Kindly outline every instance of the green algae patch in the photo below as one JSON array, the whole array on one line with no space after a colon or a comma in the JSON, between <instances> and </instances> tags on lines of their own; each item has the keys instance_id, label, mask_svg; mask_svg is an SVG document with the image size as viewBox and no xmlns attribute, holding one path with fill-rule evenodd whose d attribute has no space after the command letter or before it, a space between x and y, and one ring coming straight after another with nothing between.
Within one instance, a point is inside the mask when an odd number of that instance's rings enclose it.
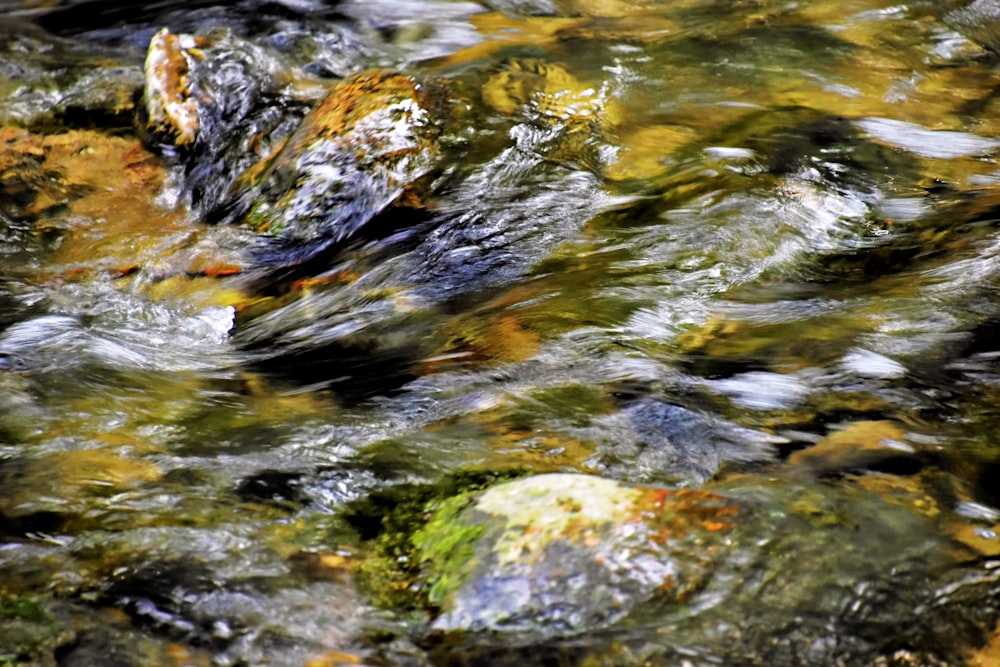
<instances>
[{"instance_id":1,"label":"green algae patch","mask_svg":"<svg viewBox=\"0 0 1000 667\"><path fill-rule=\"evenodd\" d=\"M439 606L472 573L475 562L475 544L487 529L481 525L468 525L462 522L461 514L472 502L472 494L468 492L444 501L437 507L427 525L414 534L412 542L421 562L428 564L428 570L432 573L423 587L428 600L432 605Z\"/></svg>"},{"instance_id":2,"label":"green algae patch","mask_svg":"<svg viewBox=\"0 0 1000 667\"><path fill-rule=\"evenodd\" d=\"M0 598L0 620L4 621L13 620L20 620L32 623L54 623L53 619L37 599L30 597L14 597L12 598Z\"/></svg>"},{"instance_id":3,"label":"green algae patch","mask_svg":"<svg viewBox=\"0 0 1000 667\"><path fill-rule=\"evenodd\" d=\"M501 482L523 477L529 471L519 468L497 471L465 471L457 473L437 484L399 485L362 498L348 506L342 517L359 533L365 554L355 573L359 586L376 605L400 611L436 609L449 585L461 577L434 575L433 562L450 566L459 562L451 551L465 540L472 545L479 529L459 530L458 515L469 503L476 493ZM441 567L442 574L447 568Z\"/></svg>"},{"instance_id":4,"label":"green algae patch","mask_svg":"<svg viewBox=\"0 0 1000 667\"><path fill-rule=\"evenodd\" d=\"M0 667L11 665L33 664L38 653L55 641L60 631L56 621L35 597L0 597Z\"/></svg>"}]
</instances>

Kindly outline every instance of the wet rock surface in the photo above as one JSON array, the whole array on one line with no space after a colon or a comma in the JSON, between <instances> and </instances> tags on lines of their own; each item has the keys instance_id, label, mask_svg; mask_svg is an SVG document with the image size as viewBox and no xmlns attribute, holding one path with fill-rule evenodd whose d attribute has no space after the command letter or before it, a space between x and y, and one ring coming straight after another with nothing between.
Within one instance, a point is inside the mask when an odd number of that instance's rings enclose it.
<instances>
[{"instance_id":1,"label":"wet rock surface","mask_svg":"<svg viewBox=\"0 0 1000 667\"><path fill-rule=\"evenodd\" d=\"M418 557L429 563L427 596L430 603L442 609L432 628L443 631L490 631L541 635L572 635L615 623L655 597L667 604L689 599L707 583L708 574L718 566L725 541L741 518L741 506L706 492L631 489L597 477L549 475L496 486L469 499L453 498L431 516L427 526L413 537Z\"/></svg>"},{"instance_id":2,"label":"wet rock surface","mask_svg":"<svg viewBox=\"0 0 1000 667\"><path fill-rule=\"evenodd\" d=\"M945 540L927 539L927 518L907 507L889 504L875 494L826 488L808 488L789 482L748 488L737 482L718 492L631 487L605 479L575 475L544 475L506 483L440 504L413 539L417 555L424 560L424 590L438 614L431 626L442 643L438 651L447 664L471 664L485 656L572 654L573 636L615 637L629 647L630 660L667 664L683 658L700 665L721 662L743 664L861 664L903 649L922 664L946 664L960 656L936 653L934 638L953 632L979 638L991 612L956 619L937 588L911 585L949 562L960 565L962 556ZM989 609L1000 581L971 560L948 584L975 595ZM626 638L644 629L659 628L660 641L632 644ZM893 563L890 575L872 564L887 558ZM863 515L843 514L849 508L865 507Z\"/></svg>"},{"instance_id":3,"label":"wet rock surface","mask_svg":"<svg viewBox=\"0 0 1000 667\"><path fill-rule=\"evenodd\" d=\"M272 236L290 247L305 246L304 257L296 257L292 249L288 261L305 261L325 247L340 243L359 233L373 219L410 196L419 207L419 181L431 175L438 160L436 145L438 123L430 96L416 81L398 74L376 72L357 75L339 84L304 120L279 151L254 170L260 174L251 177L240 197L249 204L246 215L249 225L258 232Z\"/></svg>"}]
</instances>

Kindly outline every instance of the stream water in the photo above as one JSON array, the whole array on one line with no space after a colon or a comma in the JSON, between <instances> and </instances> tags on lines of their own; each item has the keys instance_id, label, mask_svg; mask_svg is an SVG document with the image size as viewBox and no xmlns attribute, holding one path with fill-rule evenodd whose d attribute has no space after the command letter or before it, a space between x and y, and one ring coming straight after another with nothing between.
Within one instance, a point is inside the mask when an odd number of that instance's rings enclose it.
<instances>
[{"instance_id":1,"label":"stream water","mask_svg":"<svg viewBox=\"0 0 1000 667\"><path fill-rule=\"evenodd\" d=\"M828 664L837 653L802 620L829 612L846 638L891 635L843 653L845 664L998 664L1000 529L1000 226L999 7L990 2L624 0L113 2L0 2L0 665L224 665L457 664L463 660L428 638L426 611L399 608L357 577L394 499L453 483L457 476L570 472L644 485L738 490L766 506L837 502L836 519L816 508L817 522L859 523L875 537L857 537L867 561L837 557L851 533L820 534L800 552L845 589L879 588L879 602L858 612L815 610L783 587L795 616L734 593L725 623L754 616L752 637L788 636L808 649L746 654L746 664ZM402 71L457 98L438 138L443 165L412 219L399 216L286 280L244 263L251 235L240 226L209 224L180 167L136 130L147 44L165 26L174 34L233 34L269 54L286 132L340 79L369 68ZM663 624L645 622L623 634L577 638L570 653L488 653L497 664L682 664L719 664L726 625L691 626L674 638ZM953 556L907 577L899 558L929 544ZM817 596L811 568L775 554L767 568L787 569ZM268 138L232 137L250 155ZM914 613L927 623L892 642ZM884 508L907 507L920 521L903 521ZM926 592L915 613L902 589ZM698 646L667 655L640 646ZM957 632L934 612L969 621Z\"/></svg>"}]
</instances>

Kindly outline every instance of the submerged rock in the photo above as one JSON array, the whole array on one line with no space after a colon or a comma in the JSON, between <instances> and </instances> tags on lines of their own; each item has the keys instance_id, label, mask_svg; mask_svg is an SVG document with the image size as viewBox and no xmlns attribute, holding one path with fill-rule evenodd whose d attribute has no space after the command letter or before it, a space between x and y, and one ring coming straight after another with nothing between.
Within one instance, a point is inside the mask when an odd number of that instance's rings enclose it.
<instances>
[{"instance_id":1,"label":"submerged rock","mask_svg":"<svg viewBox=\"0 0 1000 667\"><path fill-rule=\"evenodd\" d=\"M273 55L253 43L228 34L205 36L174 34L164 28L151 39L146 60L141 126L146 140L181 165L184 171L184 186L194 210L210 222L242 223L257 232L278 241L279 247L298 250L260 258L265 263L297 262L354 235L372 219L416 190L418 181L436 167L438 125L431 88L401 74L385 71L365 71L333 86L322 101L303 118L304 99L296 99L291 73L283 71Z\"/></svg>"},{"instance_id":2,"label":"submerged rock","mask_svg":"<svg viewBox=\"0 0 1000 667\"><path fill-rule=\"evenodd\" d=\"M654 597L679 603L704 586L710 573L724 555L723 547L740 514L742 507L720 496L702 491L629 488L611 480L580 475L554 474L533 477L488 489L463 508L468 499L447 502L413 539L421 557L430 563L428 599L443 610L433 625L438 630L536 631L545 634L571 634L617 621Z\"/></svg>"},{"instance_id":3,"label":"submerged rock","mask_svg":"<svg viewBox=\"0 0 1000 667\"><path fill-rule=\"evenodd\" d=\"M945 20L960 32L982 45L994 51L1000 51L1000 3L996 0L976 0L963 8L955 10L946 16Z\"/></svg>"},{"instance_id":4,"label":"submerged rock","mask_svg":"<svg viewBox=\"0 0 1000 667\"><path fill-rule=\"evenodd\" d=\"M134 109L135 91L142 86L142 69L129 59L127 52L104 44L83 44L55 36L30 23L6 16L0 24L0 123L17 125L50 131L57 128L89 128L99 126L118 132L129 129Z\"/></svg>"},{"instance_id":5,"label":"submerged rock","mask_svg":"<svg viewBox=\"0 0 1000 667\"><path fill-rule=\"evenodd\" d=\"M774 460L776 455L774 445L782 440L762 432L744 428L681 406L655 399L640 399L627 406L616 415L601 420L593 433L594 439L602 443L596 461L604 474L639 483L657 482L680 486L700 487L726 466Z\"/></svg>"},{"instance_id":6,"label":"submerged rock","mask_svg":"<svg viewBox=\"0 0 1000 667\"><path fill-rule=\"evenodd\" d=\"M185 51L190 51L200 43L192 37L185 39L172 34L165 28L156 34L151 41L145 64L145 109L147 116L147 126L150 132L163 135L166 141L181 146L193 143L199 131L198 108L189 83L191 65Z\"/></svg>"},{"instance_id":7,"label":"submerged rock","mask_svg":"<svg viewBox=\"0 0 1000 667\"><path fill-rule=\"evenodd\" d=\"M863 664L905 648L927 664L954 659L958 643L978 640L986 629L1000 579L988 566L955 567L944 581L931 576L961 557L925 515L857 489L782 482L768 487L758 480L720 492L632 487L608 479L571 474L549 474L508 482L441 502L413 538L414 554L424 565L421 589L437 614L432 623L434 650L443 664L476 664L476 660L513 660L520 656L594 654L615 645L625 664L676 664L682 657L696 664ZM956 607L968 608L973 598L983 614L955 614Z\"/></svg>"},{"instance_id":8,"label":"submerged rock","mask_svg":"<svg viewBox=\"0 0 1000 667\"><path fill-rule=\"evenodd\" d=\"M438 130L426 89L408 76L378 71L359 74L334 87L321 104L310 113L284 146L249 175L250 186L240 197L249 204L247 223L257 231L293 244L321 247L350 238L376 216L405 197L435 166L437 155L435 140Z\"/></svg>"},{"instance_id":9,"label":"submerged rock","mask_svg":"<svg viewBox=\"0 0 1000 667\"><path fill-rule=\"evenodd\" d=\"M145 62L145 80L138 124L140 133L147 145L165 155L183 171L183 189L194 212L202 217L220 217L215 211L231 197L229 193L237 177L277 148L298 124L305 112L306 105L295 99L289 90L290 76L271 53L249 41L224 32L209 36L178 34L164 28L151 38Z\"/></svg>"}]
</instances>

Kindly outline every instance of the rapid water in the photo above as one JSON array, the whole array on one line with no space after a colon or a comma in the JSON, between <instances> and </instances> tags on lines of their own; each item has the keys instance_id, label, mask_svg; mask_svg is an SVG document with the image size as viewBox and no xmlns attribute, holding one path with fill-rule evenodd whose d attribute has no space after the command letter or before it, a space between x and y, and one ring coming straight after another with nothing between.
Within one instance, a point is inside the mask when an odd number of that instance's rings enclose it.
<instances>
[{"instance_id":1,"label":"rapid water","mask_svg":"<svg viewBox=\"0 0 1000 667\"><path fill-rule=\"evenodd\" d=\"M21 635L0 647L0 664L93 664L103 654L127 664L427 664L426 646L407 632L413 613L379 608L351 582L369 535L344 511L387 489L429 484L469 471L582 472L642 484L772 487L787 474L806 487L864 489L932 516L913 541L948 541L983 560L998 555L1000 265L996 25L989 2L745 2L618 0L246 2L3 2L0 17L0 612ZM438 82L469 105L439 137L447 163L419 221L355 243L292 288L268 291L253 270L227 275L254 241L244 229L208 225L191 205L178 170L140 145L132 122L146 45L160 27L200 35L226 28L271 52L296 119L342 76L369 68L394 69ZM983 642L956 635L941 654L969 656ZM842 431L859 434L834 451L813 446ZM942 572L940 599L958 599L963 588ZM50 621L26 621L23 607L42 604ZM618 664L601 643L592 664ZM875 511L861 500L843 514Z\"/></svg>"}]
</instances>

